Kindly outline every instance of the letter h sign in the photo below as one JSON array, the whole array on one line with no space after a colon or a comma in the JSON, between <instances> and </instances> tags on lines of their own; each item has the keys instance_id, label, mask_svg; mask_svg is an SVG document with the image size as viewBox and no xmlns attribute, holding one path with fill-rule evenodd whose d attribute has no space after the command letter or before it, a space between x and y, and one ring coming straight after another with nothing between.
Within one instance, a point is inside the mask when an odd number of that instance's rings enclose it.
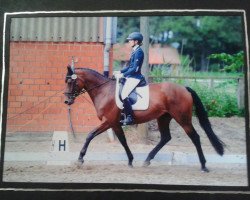
<instances>
[{"instance_id":1,"label":"letter h sign","mask_svg":"<svg viewBox=\"0 0 250 200\"><path fill-rule=\"evenodd\" d=\"M59 152L60 151L66 151L66 140L63 140L63 143L62 140L59 140L59 146L58 144L59 148ZM63 149L64 150L62 150L62 149Z\"/></svg>"},{"instance_id":2,"label":"letter h sign","mask_svg":"<svg viewBox=\"0 0 250 200\"><path fill-rule=\"evenodd\" d=\"M55 152L69 152L69 145L68 136L67 132L61 131L55 131L53 135L52 142L52 151Z\"/></svg>"}]
</instances>

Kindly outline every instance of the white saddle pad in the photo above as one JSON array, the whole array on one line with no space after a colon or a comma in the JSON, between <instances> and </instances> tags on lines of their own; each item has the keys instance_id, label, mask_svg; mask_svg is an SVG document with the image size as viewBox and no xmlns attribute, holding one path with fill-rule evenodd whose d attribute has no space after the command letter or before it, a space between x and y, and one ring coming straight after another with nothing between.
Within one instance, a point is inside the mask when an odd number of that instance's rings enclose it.
<instances>
[{"instance_id":1,"label":"white saddle pad","mask_svg":"<svg viewBox=\"0 0 250 200\"><path fill-rule=\"evenodd\" d=\"M141 87L137 87L135 92L139 94L137 98L137 102L136 103L132 105L132 109L135 110L147 110L149 106L149 86L148 85ZM116 104L118 108L123 109L123 104L119 97L119 89L120 85L119 83L119 79L117 79L116 82L116 89L115 96Z\"/></svg>"}]
</instances>

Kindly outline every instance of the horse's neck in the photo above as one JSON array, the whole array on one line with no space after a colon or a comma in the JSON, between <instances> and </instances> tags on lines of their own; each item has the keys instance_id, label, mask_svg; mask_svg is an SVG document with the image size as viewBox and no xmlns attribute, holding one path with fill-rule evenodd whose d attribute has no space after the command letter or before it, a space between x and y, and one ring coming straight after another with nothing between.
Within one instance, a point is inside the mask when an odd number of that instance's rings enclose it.
<instances>
[{"instance_id":1,"label":"horse's neck","mask_svg":"<svg viewBox=\"0 0 250 200\"><path fill-rule=\"evenodd\" d=\"M102 84L108 80L109 79L105 79L105 78L100 76L100 77L97 78L96 76L87 76L83 78L85 82L85 89L87 90L91 90L93 88L98 87L98 85Z\"/></svg>"},{"instance_id":2,"label":"horse's neck","mask_svg":"<svg viewBox=\"0 0 250 200\"><path fill-rule=\"evenodd\" d=\"M78 74L81 78L83 81L84 79L84 89L88 90L87 91L96 86L106 81L107 80L106 78L101 76L101 75L99 76L93 71L94 72L90 71L81 69L77 72Z\"/></svg>"},{"instance_id":3,"label":"horse's neck","mask_svg":"<svg viewBox=\"0 0 250 200\"><path fill-rule=\"evenodd\" d=\"M91 80L91 76L87 81L89 81L89 83L86 89L87 89L89 95L93 103L97 113L98 118L101 120L104 114L103 111L105 110L104 108L108 106L110 107L111 106L114 104L112 101L115 97L115 81L110 80L100 76L98 80L97 81L95 76ZM95 77L95 81L94 79Z\"/></svg>"},{"instance_id":4,"label":"horse's neck","mask_svg":"<svg viewBox=\"0 0 250 200\"><path fill-rule=\"evenodd\" d=\"M85 72L81 74L81 76L84 81L84 85L85 85L84 89L87 90L88 93L94 104L96 104L96 99L97 99L101 96L108 90L105 89L111 86L113 81L109 81L109 79L102 76L100 75L99 77L97 74L89 72Z\"/></svg>"}]
</instances>

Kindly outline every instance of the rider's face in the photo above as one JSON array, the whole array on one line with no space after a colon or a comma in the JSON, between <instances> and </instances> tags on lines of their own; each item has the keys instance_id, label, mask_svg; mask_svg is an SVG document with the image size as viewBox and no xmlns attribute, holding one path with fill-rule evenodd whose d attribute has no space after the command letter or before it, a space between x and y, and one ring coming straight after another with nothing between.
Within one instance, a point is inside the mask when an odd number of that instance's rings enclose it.
<instances>
[{"instance_id":1,"label":"rider's face","mask_svg":"<svg viewBox=\"0 0 250 200\"><path fill-rule=\"evenodd\" d=\"M138 45L138 41L136 40L129 40L129 43L130 47L134 47L137 43Z\"/></svg>"}]
</instances>

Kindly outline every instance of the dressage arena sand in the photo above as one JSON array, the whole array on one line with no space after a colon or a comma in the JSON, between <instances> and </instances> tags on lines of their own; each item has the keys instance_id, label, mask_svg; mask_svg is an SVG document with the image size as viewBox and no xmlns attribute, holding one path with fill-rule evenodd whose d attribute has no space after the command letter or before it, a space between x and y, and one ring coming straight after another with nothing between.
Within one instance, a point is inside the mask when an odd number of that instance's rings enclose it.
<instances>
[{"instance_id":1,"label":"dressage arena sand","mask_svg":"<svg viewBox=\"0 0 250 200\"><path fill-rule=\"evenodd\" d=\"M179 185L201 185L224 186L247 186L247 167L245 163L207 163L207 167L210 169L210 173L201 173L199 162L188 164L189 163L175 165L165 162L157 161L153 161L149 167L142 167L142 160L134 160L134 168L127 167L127 160L102 160L89 160L86 158L84 164L79 167L73 162L69 165L47 165L45 161L37 161L33 162L29 161L5 161L4 166L3 181L8 182L38 182L71 183L119 183L152 184ZM224 142L228 146L225 150L225 155L246 155L245 122L245 118L232 117L234 118L210 118L211 123L215 132ZM47 137L35 137L22 139L22 133L17 136L13 134L7 134L5 146L5 152L19 152L24 153L28 152L43 153L49 152L51 147L51 135ZM136 131L135 125L130 128L125 128L127 140L132 153L139 153L148 154L159 140L159 134L154 122L151 122L149 138L146 143L141 140ZM172 139L159 153L163 154L173 152L196 154L196 150L190 140L176 122L172 121L171 126ZM110 142L106 133L104 133L93 140L90 145L87 154L96 153L104 153L112 155L117 154L125 154L124 150L119 141ZM205 134L198 124L194 117L194 126L200 136L204 154L215 154L215 153ZM70 152L79 152L85 139L86 135L78 133L77 140L70 137Z\"/></svg>"}]
</instances>

